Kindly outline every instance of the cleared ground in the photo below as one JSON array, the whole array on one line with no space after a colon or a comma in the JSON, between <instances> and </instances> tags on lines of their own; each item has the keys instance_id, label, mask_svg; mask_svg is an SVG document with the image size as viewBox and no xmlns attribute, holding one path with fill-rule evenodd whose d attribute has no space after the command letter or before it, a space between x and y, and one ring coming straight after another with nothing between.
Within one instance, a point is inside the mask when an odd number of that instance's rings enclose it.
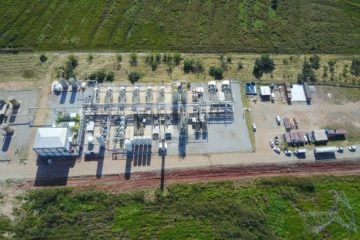
<instances>
[{"instance_id":1,"label":"cleared ground","mask_svg":"<svg viewBox=\"0 0 360 240\"><path fill-rule=\"evenodd\" d=\"M256 145L256 150L261 153L272 152L270 146L269 139L274 139L275 136L280 136L280 139L283 140L282 135L285 131L283 124L278 126L275 119L277 114L282 118L287 117L296 119L299 125L299 131L308 132L318 129L327 128L339 128L346 129L348 133L347 141L341 141L329 142L329 145L340 145L344 146L356 142L360 142L360 127L359 123L360 113L360 89L344 88L317 86L317 91L312 100L311 106L305 103L293 103L292 105L284 104L278 94L275 103L257 101L257 103L250 102L252 120L257 124L257 132L255 133Z\"/></svg>"}]
</instances>

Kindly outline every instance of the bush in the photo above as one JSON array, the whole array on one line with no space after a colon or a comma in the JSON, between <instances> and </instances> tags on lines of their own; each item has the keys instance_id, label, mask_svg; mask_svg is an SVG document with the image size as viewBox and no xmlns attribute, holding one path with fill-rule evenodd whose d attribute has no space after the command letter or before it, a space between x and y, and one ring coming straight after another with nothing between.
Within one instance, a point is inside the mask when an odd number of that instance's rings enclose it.
<instances>
[{"instance_id":1,"label":"bush","mask_svg":"<svg viewBox=\"0 0 360 240\"><path fill-rule=\"evenodd\" d=\"M128 76L129 81L133 84L139 80L141 76L140 73L136 72L131 72Z\"/></svg>"},{"instance_id":2,"label":"bush","mask_svg":"<svg viewBox=\"0 0 360 240\"><path fill-rule=\"evenodd\" d=\"M161 54L158 53L154 54L148 54L145 59L145 63L149 64L152 70L152 71L156 71L156 70L160 63L161 65ZM164 55L164 62L166 59L166 61L168 60L168 56Z\"/></svg>"},{"instance_id":3,"label":"bush","mask_svg":"<svg viewBox=\"0 0 360 240\"><path fill-rule=\"evenodd\" d=\"M75 56L71 55L69 56L64 68L63 69L65 74L65 78L69 79L70 78L75 77L74 69L78 66L78 60Z\"/></svg>"},{"instance_id":4,"label":"bush","mask_svg":"<svg viewBox=\"0 0 360 240\"><path fill-rule=\"evenodd\" d=\"M311 82L315 82L316 80L316 76L314 71L311 66L311 64L307 61L305 59L303 66L302 73L299 79L298 80L299 83L311 81Z\"/></svg>"},{"instance_id":5,"label":"bush","mask_svg":"<svg viewBox=\"0 0 360 240\"><path fill-rule=\"evenodd\" d=\"M243 65L240 61L238 64L238 71L242 69L243 69Z\"/></svg>"},{"instance_id":6,"label":"bush","mask_svg":"<svg viewBox=\"0 0 360 240\"><path fill-rule=\"evenodd\" d=\"M199 73L204 71L202 70L204 70L201 62L197 60L191 59L187 59L184 61L184 65L183 69L185 73Z\"/></svg>"},{"instance_id":7,"label":"bush","mask_svg":"<svg viewBox=\"0 0 360 240\"><path fill-rule=\"evenodd\" d=\"M93 55L89 54L87 58L88 63L92 63L93 59Z\"/></svg>"},{"instance_id":8,"label":"bush","mask_svg":"<svg viewBox=\"0 0 360 240\"><path fill-rule=\"evenodd\" d=\"M121 54L117 54L116 57L117 64L118 62L119 64L122 60L122 55Z\"/></svg>"},{"instance_id":9,"label":"bush","mask_svg":"<svg viewBox=\"0 0 360 240\"><path fill-rule=\"evenodd\" d=\"M97 71L90 74L89 77L90 80L97 80L99 82L103 82L104 80L109 81L113 81L114 79L114 73L111 71L107 72L103 69L101 69Z\"/></svg>"},{"instance_id":10,"label":"bush","mask_svg":"<svg viewBox=\"0 0 360 240\"><path fill-rule=\"evenodd\" d=\"M130 54L130 61L129 62L131 66L137 66L137 62L138 64L137 59L137 54L133 52Z\"/></svg>"},{"instance_id":11,"label":"bush","mask_svg":"<svg viewBox=\"0 0 360 240\"><path fill-rule=\"evenodd\" d=\"M224 72L223 68L216 66L218 67L212 66L211 65L209 72L209 74L215 78L217 80L222 79L223 77L223 72Z\"/></svg>"},{"instance_id":12,"label":"bush","mask_svg":"<svg viewBox=\"0 0 360 240\"><path fill-rule=\"evenodd\" d=\"M353 57L352 62L350 69L351 69L351 74L357 77L359 77L360 75L360 58L354 58Z\"/></svg>"},{"instance_id":13,"label":"bush","mask_svg":"<svg viewBox=\"0 0 360 240\"><path fill-rule=\"evenodd\" d=\"M264 54L266 55L261 55L261 57L256 59L253 71L253 75L257 78L261 78L264 72L265 73L270 73L275 69L275 65L273 61L269 56L270 55Z\"/></svg>"},{"instance_id":14,"label":"bush","mask_svg":"<svg viewBox=\"0 0 360 240\"><path fill-rule=\"evenodd\" d=\"M174 58L174 62L176 66L180 65L181 61L181 54L179 53L174 53L173 58Z\"/></svg>"},{"instance_id":15,"label":"bush","mask_svg":"<svg viewBox=\"0 0 360 240\"><path fill-rule=\"evenodd\" d=\"M44 55L41 55L40 58L40 60L42 63L46 62L48 58Z\"/></svg>"},{"instance_id":16,"label":"bush","mask_svg":"<svg viewBox=\"0 0 360 240\"><path fill-rule=\"evenodd\" d=\"M316 70L318 70L320 67L320 57L318 55L314 55L309 58L309 59L311 67L312 68Z\"/></svg>"}]
</instances>

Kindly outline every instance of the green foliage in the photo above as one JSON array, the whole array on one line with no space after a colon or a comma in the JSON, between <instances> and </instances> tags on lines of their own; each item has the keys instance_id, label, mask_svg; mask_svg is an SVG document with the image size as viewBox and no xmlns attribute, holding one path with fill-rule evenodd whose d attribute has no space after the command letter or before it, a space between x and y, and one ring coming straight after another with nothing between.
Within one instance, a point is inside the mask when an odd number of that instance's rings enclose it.
<instances>
[{"instance_id":1,"label":"green foliage","mask_svg":"<svg viewBox=\"0 0 360 240\"><path fill-rule=\"evenodd\" d=\"M90 80L97 80L99 82L103 82L104 80L109 81L113 81L114 79L114 73L111 71L106 72L104 69L100 69L90 74L89 77Z\"/></svg>"},{"instance_id":2,"label":"green foliage","mask_svg":"<svg viewBox=\"0 0 360 240\"><path fill-rule=\"evenodd\" d=\"M74 71L75 69L78 65L78 60L74 55L70 55L68 58L67 62L66 62L64 67L62 67L63 73L64 73L64 77L67 79L71 78L75 78L75 73Z\"/></svg>"},{"instance_id":3,"label":"green foliage","mask_svg":"<svg viewBox=\"0 0 360 240\"><path fill-rule=\"evenodd\" d=\"M299 84L300 83L305 82L315 82L316 80L316 76L314 70L312 68L310 63L306 60L305 59L303 66L302 73L298 79Z\"/></svg>"},{"instance_id":4,"label":"green foliage","mask_svg":"<svg viewBox=\"0 0 360 240\"><path fill-rule=\"evenodd\" d=\"M130 55L130 59L129 62L131 66L137 66L138 61L137 60L137 54L134 52L133 51Z\"/></svg>"},{"instance_id":5,"label":"green foliage","mask_svg":"<svg viewBox=\"0 0 360 240\"><path fill-rule=\"evenodd\" d=\"M240 61L238 64L238 69L237 67L238 71L239 71L243 69L243 65Z\"/></svg>"},{"instance_id":6,"label":"green foliage","mask_svg":"<svg viewBox=\"0 0 360 240\"><path fill-rule=\"evenodd\" d=\"M320 57L318 55L314 55L309 58L309 59L311 67L312 68L316 70L318 70L320 67Z\"/></svg>"},{"instance_id":7,"label":"green foliage","mask_svg":"<svg viewBox=\"0 0 360 240\"><path fill-rule=\"evenodd\" d=\"M25 78L30 78L34 77L35 72L33 71L35 70L27 69L25 71L24 69L23 76Z\"/></svg>"},{"instance_id":8,"label":"green foliage","mask_svg":"<svg viewBox=\"0 0 360 240\"><path fill-rule=\"evenodd\" d=\"M140 78L141 77L140 73L136 72L130 72L130 74L128 76L129 81L133 84L137 82Z\"/></svg>"},{"instance_id":9,"label":"green foliage","mask_svg":"<svg viewBox=\"0 0 360 240\"><path fill-rule=\"evenodd\" d=\"M185 61L184 59L184 64L183 69L185 73L200 73L204 71L204 69L201 62L198 60L190 59L186 59Z\"/></svg>"},{"instance_id":10,"label":"green foliage","mask_svg":"<svg viewBox=\"0 0 360 240\"><path fill-rule=\"evenodd\" d=\"M181 59L181 54L179 53L174 53L173 58L174 58L174 62L176 66L180 65L182 58Z\"/></svg>"},{"instance_id":11,"label":"green foliage","mask_svg":"<svg viewBox=\"0 0 360 240\"><path fill-rule=\"evenodd\" d=\"M268 54L263 54L265 55L261 55L261 57L256 59L254 66L253 73L253 75L257 78L261 78L264 73L270 73L275 69L275 65L273 61Z\"/></svg>"},{"instance_id":12,"label":"green foliage","mask_svg":"<svg viewBox=\"0 0 360 240\"><path fill-rule=\"evenodd\" d=\"M330 60L329 62L328 60L329 69L331 76L331 80L334 81L335 79L335 69L336 61L334 60Z\"/></svg>"},{"instance_id":13,"label":"green foliage","mask_svg":"<svg viewBox=\"0 0 360 240\"><path fill-rule=\"evenodd\" d=\"M122 61L122 55L121 54L117 54L116 57L116 59L117 63L123 62Z\"/></svg>"},{"instance_id":14,"label":"green foliage","mask_svg":"<svg viewBox=\"0 0 360 240\"><path fill-rule=\"evenodd\" d=\"M331 176L327 177L281 177L260 179L249 183L239 182L222 182L214 183L170 185L165 192L136 192L124 194L111 194L90 190L85 191L72 188L53 188L32 190L25 195L23 205L15 211L15 223L12 228L8 219L3 225L0 217L0 231L5 228L13 234L14 239L114 239L225 239L302 239L306 240L335 239L360 239L360 233L357 228L360 212L358 197L360 193L358 176L340 177ZM320 226L325 227L317 232ZM150 201L146 196L152 196Z\"/></svg>"},{"instance_id":15,"label":"green foliage","mask_svg":"<svg viewBox=\"0 0 360 240\"><path fill-rule=\"evenodd\" d=\"M44 55L42 54L39 59L41 59L39 60L43 63L46 62L48 58Z\"/></svg>"},{"instance_id":16,"label":"green foliage","mask_svg":"<svg viewBox=\"0 0 360 240\"><path fill-rule=\"evenodd\" d=\"M223 73L224 71L222 67L216 66L211 66L209 70L209 75L213 76L216 80L224 79L223 78Z\"/></svg>"},{"instance_id":17,"label":"green foliage","mask_svg":"<svg viewBox=\"0 0 360 240\"><path fill-rule=\"evenodd\" d=\"M92 63L93 61L93 55L91 54L89 54L87 58L88 63Z\"/></svg>"},{"instance_id":18,"label":"green foliage","mask_svg":"<svg viewBox=\"0 0 360 240\"><path fill-rule=\"evenodd\" d=\"M360 58L353 58L352 63L350 68L351 74L357 77L359 77L360 75Z\"/></svg>"},{"instance_id":19,"label":"green foliage","mask_svg":"<svg viewBox=\"0 0 360 240\"><path fill-rule=\"evenodd\" d=\"M11 220L7 217L1 214L0 215L0 239L5 239L7 238L2 238L3 235L7 233L10 233L12 230L12 224Z\"/></svg>"},{"instance_id":20,"label":"green foliage","mask_svg":"<svg viewBox=\"0 0 360 240\"><path fill-rule=\"evenodd\" d=\"M163 1L117 1L113 0L105 1L40 1L2 0L0 11L0 35L0 48L29 48L37 50L63 50L68 49L93 50L120 50L135 51L140 49L146 51L212 52L254 52L258 53L269 52L298 53L312 52L335 53L360 53L360 48L356 37L359 31L357 23L360 22L358 0L335 1L331 0L289 0L285 1L273 0L243 0L199 1L189 1L167 0L165 5Z\"/></svg>"},{"instance_id":21,"label":"green foliage","mask_svg":"<svg viewBox=\"0 0 360 240\"><path fill-rule=\"evenodd\" d=\"M156 71L157 67L161 64L161 54L159 53L155 53L157 54L148 54L145 59L145 63L149 64L151 67L152 71ZM165 58L168 62L169 60L169 56L166 56L166 58L164 54L164 60Z\"/></svg>"}]
</instances>

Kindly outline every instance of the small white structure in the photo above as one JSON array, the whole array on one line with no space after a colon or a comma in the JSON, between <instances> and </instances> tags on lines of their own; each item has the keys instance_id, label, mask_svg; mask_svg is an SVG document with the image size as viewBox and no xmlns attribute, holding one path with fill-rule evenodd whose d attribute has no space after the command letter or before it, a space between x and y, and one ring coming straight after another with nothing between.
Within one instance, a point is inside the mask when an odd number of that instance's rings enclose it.
<instances>
[{"instance_id":1,"label":"small white structure","mask_svg":"<svg viewBox=\"0 0 360 240\"><path fill-rule=\"evenodd\" d=\"M260 86L260 95L262 100L265 101L269 101L270 99L271 94L271 90L269 86Z\"/></svg>"},{"instance_id":2,"label":"small white structure","mask_svg":"<svg viewBox=\"0 0 360 240\"><path fill-rule=\"evenodd\" d=\"M48 157L55 156L68 156L73 155L69 151L70 142L69 141L69 128L54 128L48 127L46 128L38 128L35 137L33 146L33 150L40 156L50 156Z\"/></svg>"},{"instance_id":3,"label":"small white structure","mask_svg":"<svg viewBox=\"0 0 360 240\"><path fill-rule=\"evenodd\" d=\"M292 96L291 97L291 102L306 102L306 98L303 85L295 84L293 84L291 91Z\"/></svg>"}]
</instances>

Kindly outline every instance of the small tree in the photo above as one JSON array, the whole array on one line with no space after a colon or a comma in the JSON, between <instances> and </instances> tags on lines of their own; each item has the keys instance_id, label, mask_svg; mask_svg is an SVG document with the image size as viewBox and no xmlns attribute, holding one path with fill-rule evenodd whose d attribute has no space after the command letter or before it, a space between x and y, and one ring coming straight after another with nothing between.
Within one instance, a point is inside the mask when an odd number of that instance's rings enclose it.
<instances>
[{"instance_id":1,"label":"small tree","mask_svg":"<svg viewBox=\"0 0 360 240\"><path fill-rule=\"evenodd\" d=\"M186 59L184 62L184 64L183 69L185 73L189 73L192 72L194 63L194 60L192 59Z\"/></svg>"},{"instance_id":2,"label":"small tree","mask_svg":"<svg viewBox=\"0 0 360 240\"><path fill-rule=\"evenodd\" d=\"M313 69L318 70L320 67L320 57L318 55L314 55L309 58L310 64Z\"/></svg>"},{"instance_id":3,"label":"small tree","mask_svg":"<svg viewBox=\"0 0 360 240\"><path fill-rule=\"evenodd\" d=\"M174 53L173 57L175 65L178 66L181 62L181 54L179 53Z\"/></svg>"},{"instance_id":4,"label":"small tree","mask_svg":"<svg viewBox=\"0 0 360 240\"><path fill-rule=\"evenodd\" d=\"M224 72L223 68L216 66L211 66L209 70L209 75L213 76L216 80L219 80L223 78L223 72Z\"/></svg>"},{"instance_id":5,"label":"small tree","mask_svg":"<svg viewBox=\"0 0 360 240\"><path fill-rule=\"evenodd\" d=\"M41 55L40 58L41 63L42 63L46 62L48 58L44 55Z\"/></svg>"},{"instance_id":6,"label":"small tree","mask_svg":"<svg viewBox=\"0 0 360 240\"><path fill-rule=\"evenodd\" d=\"M71 55L68 57L67 65L71 66L72 69L75 69L78 65L78 60L75 56Z\"/></svg>"},{"instance_id":7,"label":"small tree","mask_svg":"<svg viewBox=\"0 0 360 240\"><path fill-rule=\"evenodd\" d=\"M114 73L111 71L109 71L106 75L106 81L112 81L110 82L114 81Z\"/></svg>"},{"instance_id":8,"label":"small tree","mask_svg":"<svg viewBox=\"0 0 360 240\"><path fill-rule=\"evenodd\" d=\"M265 73L270 73L275 69L275 65L273 61L269 56L270 55L264 54L266 55L261 55L261 57L256 59L255 62L253 71L253 75L257 78L261 78L264 72Z\"/></svg>"},{"instance_id":9,"label":"small tree","mask_svg":"<svg viewBox=\"0 0 360 240\"><path fill-rule=\"evenodd\" d=\"M358 58L354 58L352 59L352 63L350 68L351 74L357 77L359 77L360 75L360 57Z\"/></svg>"},{"instance_id":10,"label":"small tree","mask_svg":"<svg viewBox=\"0 0 360 240\"><path fill-rule=\"evenodd\" d=\"M243 65L240 61L238 64L238 71L242 70L243 69Z\"/></svg>"},{"instance_id":11,"label":"small tree","mask_svg":"<svg viewBox=\"0 0 360 240\"><path fill-rule=\"evenodd\" d=\"M307 81L315 82L316 80L316 76L314 71L311 66L311 64L307 61L305 59L303 66L302 75L302 79L301 77L302 82L309 82Z\"/></svg>"},{"instance_id":12,"label":"small tree","mask_svg":"<svg viewBox=\"0 0 360 240\"><path fill-rule=\"evenodd\" d=\"M331 80L334 81L335 79L335 69L336 61L334 60L330 60L328 63L329 67L329 71L331 75Z\"/></svg>"},{"instance_id":13,"label":"small tree","mask_svg":"<svg viewBox=\"0 0 360 240\"><path fill-rule=\"evenodd\" d=\"M138 64L137 59L137 54L134 52L133 51L130 55L130 61L129 62L131 66L137 66L137 62Z\"/></svg>"},{"instance_id":14,"label":"small tree","mask_svg":"<svg viewBox=\"0 0 360 240\"><path fill-rule=\"evenodd\" d=\"M89 54L87 58L88 63L92 63L93 61L93 55L91 54Z\"/></svg>"},{"instance_id":15,"label":"small tree","mask_svg":"<svg viewBox=\"0 0 360 240\"><path fill-rule=\"evenodd\" d=\"M122 60L122 55L121 54L117 54L116 57L117 64L118 62L119 64Z\"/></svg>"},{"instance_id":16,"label":"small tree","mask_svg":"<svg viewBox=\"0 0 360 240\"><path fill-rule=\"evenodd\" d=\"M136 72L130 72L130 74L128 76L129 81L133 84L139 80L141 76L140 73Z\"/></svg>"}]
</instances>

